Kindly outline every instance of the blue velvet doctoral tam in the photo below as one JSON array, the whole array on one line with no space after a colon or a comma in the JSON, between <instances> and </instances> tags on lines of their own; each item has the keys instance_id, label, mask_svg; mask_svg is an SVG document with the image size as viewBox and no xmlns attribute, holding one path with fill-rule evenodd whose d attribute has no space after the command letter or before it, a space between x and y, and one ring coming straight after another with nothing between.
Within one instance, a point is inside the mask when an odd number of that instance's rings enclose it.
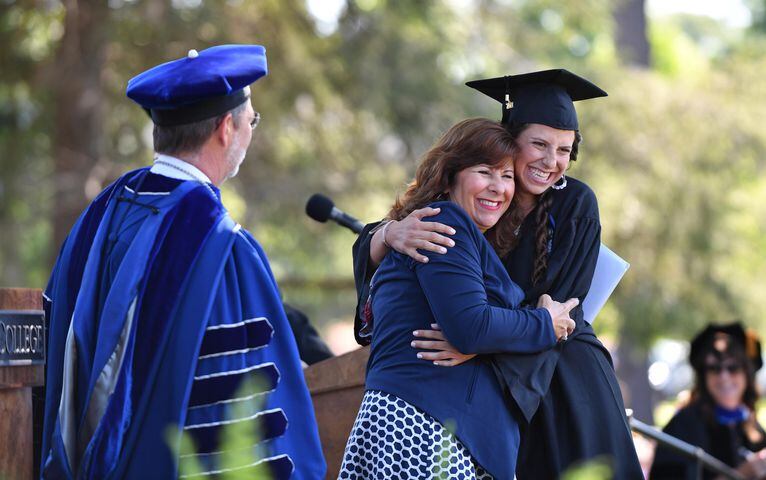
<instances>
[{"instance_id":1,"label":"blue velvet doctoral tam","mask_svg":"<svg viewBox=\"0 0 766 480\"><path fill-rule=\"evenodd\" d=\"M282 309L279 293L265 254L253 237L228 217L214 186L166 178L143 169L124 175L104 191L80 217L63 246L46 291L46 308L49 324L48 369L41 474L43 478L177 478L184 462L198 464L202 474L213 475L227 469L269 473L275 478L322 479L325 469L311 402L303 377L294 339ZM232 424L253 432L250 443L235 446L247 452L237 463L226 462L225 429ZM194 452L177 453L183 432L194 442Z\"/></svg>"}]
</instances>

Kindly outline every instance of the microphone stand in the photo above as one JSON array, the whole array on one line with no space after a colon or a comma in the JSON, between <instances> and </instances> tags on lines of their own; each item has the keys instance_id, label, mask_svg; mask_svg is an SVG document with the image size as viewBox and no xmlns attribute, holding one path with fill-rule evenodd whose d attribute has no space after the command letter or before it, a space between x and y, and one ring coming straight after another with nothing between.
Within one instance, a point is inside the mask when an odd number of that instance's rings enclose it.
<instances>
[{"instance_id":1,"label":"microphone stand","mask_svg":"<svg viewBox=\"0 0 766 480\"><path fill-rule=\"evenodd\" d=\"M703 468L716 473L732 480L746 480L743 476L733 469L716 458L707 453L700 447L693 445L660 431L655 428L640 421L635 418L631 409L627 409L626 412L629 422L630 428L634 431L655 441L659 444L685 456L696 460L697 470L696 479L702 479L702 474Z\"/></svg>"}]
</instances>

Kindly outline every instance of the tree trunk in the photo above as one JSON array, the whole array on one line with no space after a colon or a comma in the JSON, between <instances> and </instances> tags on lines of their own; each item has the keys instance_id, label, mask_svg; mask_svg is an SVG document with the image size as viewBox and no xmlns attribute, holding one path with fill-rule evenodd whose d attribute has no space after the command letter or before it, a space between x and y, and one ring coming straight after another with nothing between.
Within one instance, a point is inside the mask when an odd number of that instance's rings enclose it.
<instances>
[{"instance_id":1,"label":"tree trunk","mask_svg":"<svg viewBox=\"0 0 766 480\"><path fill-rule=\"evenodd\" d=\"M645 8L645 0L621 0L613 13L616 26L616 39L618 54L626 64L641 67L650 67L650 47L646 33L647 26Z\"/></svg>"},{"instance_id":2,"label":"tree trunk","mask_svg":"<svg viewBox=\"0 0 766 480\"><path fill-rule=\"evenodd\" d=\"M57 252L62 242L87 203L84 186L91 170L103 154L103 119L104 94L101 76L106 51L109 14L108 2L101 0L64 0L66 10L65 31L57 53L56 64L56 75L51 84L56 106L52 149L56 184L53 211L53 257Z\"/></svg>"}]
</instances>

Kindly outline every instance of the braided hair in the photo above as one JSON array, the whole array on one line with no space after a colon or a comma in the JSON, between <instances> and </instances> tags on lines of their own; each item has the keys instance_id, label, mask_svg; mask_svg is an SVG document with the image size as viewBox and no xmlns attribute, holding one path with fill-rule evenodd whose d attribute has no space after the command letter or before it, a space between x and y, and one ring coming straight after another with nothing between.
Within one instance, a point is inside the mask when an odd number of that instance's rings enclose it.
<instances>
[{"instance_id":1,"label":"braided hair","mask_svg":"<svg viewBox=\"0 0 766 480\"><path fill-rule=\"evenodd\" d=\"M529 214L533 216L535 223L535 257L533 266L532 285L537 286L544 280L548 266L549 244L552 239L550 238L549 225L550 209L554 198L550 188L538 198L535 206ZM511 124L505 126L516 142L521 134L530 124ZM576 162L582 137L579 131L575 129L575 136L570 155L570 161ZM517 203L512 202L510 208L512 218L517 221L516 225L521 225L524 220Z\"/></svg>"}]
</instances>

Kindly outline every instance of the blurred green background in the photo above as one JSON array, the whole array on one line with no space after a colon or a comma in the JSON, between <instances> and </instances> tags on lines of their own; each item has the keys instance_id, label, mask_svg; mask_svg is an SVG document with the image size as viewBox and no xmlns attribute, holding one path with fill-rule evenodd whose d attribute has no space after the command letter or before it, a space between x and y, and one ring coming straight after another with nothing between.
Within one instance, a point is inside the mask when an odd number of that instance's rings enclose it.
<instances>
[{"instance_id":1,"label":"blurred green background","mask_svg":"<svg viewBox=\"0 0 766 480\"><path fill-rule=\"evenodd\" d=\"M43 288L61 242L85 204L122 171L151 163L151 126L144 112L124 96L127 80L150 66L185 55L187 51L224 43L256 43L266 45L271 73L253 86L253 104L263 117L240 175L224 185L224 199L235 219L253 232L266 249L286 300L305 311L339 352L352 346L351 320L355 301L351 263L352 234L343 228L311 221L303 212L306 200L314 191L330 195L339 207L367 222L381 218L414 171L419 155L450 125L467 116L500 117L500 106L463 85L466 80L562 66L589 78L609 92L610 97L578 104L584 143L570 174L589 183L600 199L604 242L633 265L594 326L614 353L627 402L642 420L652 422L653 406L664 397L647 382L650 348L659 337L685 339L706 323L741 319L761 333L766 325L758 304L766 295L766 1L722 2L740 12L745 21L733 22L695 14L654 14L647 1L453 0L449 1L337 0L0 0L0 260L0 286Z\"/></svg>"}]
</instances>

